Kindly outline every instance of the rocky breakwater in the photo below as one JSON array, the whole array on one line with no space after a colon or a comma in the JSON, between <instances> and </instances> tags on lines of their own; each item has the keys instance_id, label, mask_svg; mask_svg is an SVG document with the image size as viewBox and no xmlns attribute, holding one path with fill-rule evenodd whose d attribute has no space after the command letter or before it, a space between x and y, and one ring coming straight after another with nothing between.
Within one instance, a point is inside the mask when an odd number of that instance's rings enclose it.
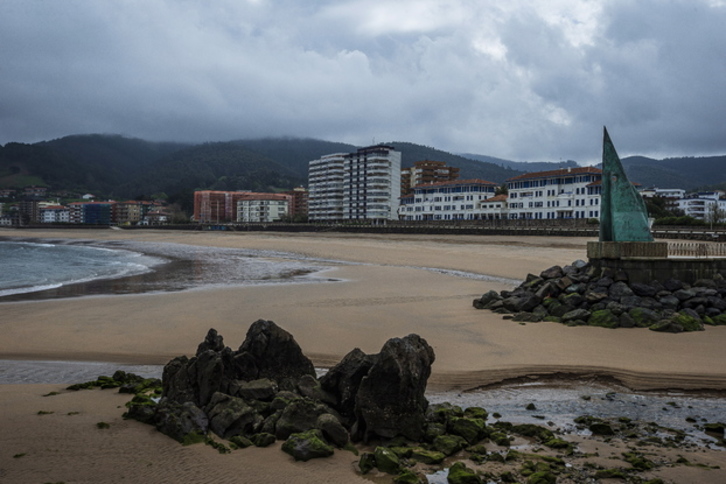
<instances>
[{"instance_id":1,"label":"rocky breakwater","mask_svg":"<svg viewBox=\"0 0 726 484\"><path fill-rule=\"evenodd\" d=\"M491 291L472 301L476 309L488 309L520 322L532 322L549 321L572 325L586 325L613 328L646 327L654 331L677 333L703 330L705 325L726 325L726 280L720 273L711 279L701 279L689 285L673 278L663 282L653 281L647 284L630 282L627 273L606 268L599 270L587 262L579 260L563 267L555 266L543 271L538 275L529 274L523 283L512 291Z\"/></svg>"},{"instance_id":2,"label":"rocky breakwater","mask_svg":"<svg viewBox=\"0 0 726 484\"><path fill-rule=\"evenodd\" d=\"M163 370L161 400L139 398L137 402L131 401L126 416L155 426L160 431L183 443L207 441L210 432L238 447L266 446L278 440L285 440L281 448L299 461L331 455L335 448L351 448L351 442L400 437L417 441L424 435L428 403L424 396L427 381L435 358L433 350L424 339L415 334L387 341L379 354L368 355L356 348L319 380L311 362L303 353L291 334L269 321L259 320L251 325L243 343L236 351L224 345L223 337L211 328L193 358L181 356L170 361Z\"/></svg>"}]
</instances>

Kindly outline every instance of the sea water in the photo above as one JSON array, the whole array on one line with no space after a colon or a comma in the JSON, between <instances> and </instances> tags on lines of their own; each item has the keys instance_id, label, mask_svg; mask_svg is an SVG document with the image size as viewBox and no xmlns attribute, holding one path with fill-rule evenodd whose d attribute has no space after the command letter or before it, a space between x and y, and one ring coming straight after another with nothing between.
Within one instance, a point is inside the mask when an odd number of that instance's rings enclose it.
<instances>
[{"instance_id":1,"label":"sea water","mask_svg":"<svg viewBox=\"0 0 726 484\"><path fill-rule=\"evenodd\" d=\"M153 266L163 263L163 259L131 251L88 246L30 242L0 241L0 297L9 295L34 292L57 288L66 285L100 279L112 279L142 274L151 271Z\"/></svg>"},{"instance_id":2,"label":"sea water","mask_svg":"<svg viewBox=\"0 0 726 484\"><path fill-rule=\"evenodd\" d=\"M0 300L36 299L111 294L132 294L177 291L216 286L249 285L282 283L325 282L331 279L314 276L328 268L330 261L310 260L295 254L270 251L195 246L160 242L59 240L47 239L0 241Z\"/></svg>"}]
</instances>

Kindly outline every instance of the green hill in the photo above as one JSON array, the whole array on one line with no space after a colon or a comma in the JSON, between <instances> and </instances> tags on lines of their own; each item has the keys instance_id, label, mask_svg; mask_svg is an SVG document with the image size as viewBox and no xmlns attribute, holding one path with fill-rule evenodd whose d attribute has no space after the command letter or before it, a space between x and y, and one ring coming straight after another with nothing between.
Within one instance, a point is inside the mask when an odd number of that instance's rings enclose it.
<instances>
[{"instance_id":1,"label":"green hill","mask_svg":"<svg viewBox=\"0 0 726 484\"><path fill-rule=\"evenodd\" d=\"M522 172L532 172L556 170L562 168L573 168L581 166L578 163L572 160L568 160L563 162L519 162L501 159L484 155L480 155L468 153L462 153L461 156L479 161L492 163L503 167L508 168Z\"/></svg>"},{"instance_id":2,"label":"green hill","mask_svg":"<svg viewBox=\"0 0 726 484\"><path fill-rule=\"evenodd\" d=\"M0 187L18 189L31 185L73 190L84 191L103 185L111 186L102 167L93 165L88 166L68 155L56 151L46 146L17 143L7 143L4 147L0 147Z\"/></svg>"},{"instance_id":3,"label":"green hill","mask_svg":"<svg viewBox=\"0 0 726 484\"><path fill-rule=\"evenodd\" d=\"M281 138L264 138L233 141L233 143L260 154L267 158L275 161L296 173L299 177L307 179L309 162L327 154L356 152L357 147L353 145L307 138L303 139L297 138L285 137Z\"/></svg>"},{"instance_id":4,"label":"green hill","mask_svg":"<svg viewBox=\"0 0 726 484\"><path fill-rule=\"evenodd\" d=\"M133 198L162 193L167 194L171 202L179 203L184 209L189 210L193 201L193 191L197 189L232 191L240 190L263 191L281 191L305 184L306 178L278 162L241 146L236 142L210 143L195 146L172 153L138 173L119 189L123 192L130 194Z\"/></svg>"},{"instance_id":5,"label":"green hill","mask_svg":"<svg viewBox=\"0 0 726 484\"><path fill-rule=\"evenodd\" d=\"M660 160L639 156L633 156L622 159L622 164L628 176L632 181L637 182L647 187L670 188L681 188L687 190L694 190L700 187L722 183L726 183L726 156L668 158Z\"/></svg>"},{"instance_id":6,"label":"green hill","mask_svg":"<svg viewBox=\"0 0 726 484\"><path fill-rule=\"evenodd\" d=\"M446 162L448 165L460 168L460 178L465 179L470 179L477 178L486 180L497 183L502 183L507 179L522 174L523 172L500 166L491 162L485 162L474 160L433 148L407 142L392 142L387 143L402 152L402 167L408 167L412 166L414 162L423 160L442 161Z\"/></svg>"},{"instance_id":7,"label":"green hill","mask_svg":"<svg viewBox=\"0 0 726 484\"><path fill-rule=\"evenodd\" d=\"M308 162L327 154L354 152L358 147L348 144L312 139L288 138L271 138L249 139L195 145L179 143L159 143L113 135L76 135L33 144L9 143L0 147L0 188L19 188L30 185L47 186L53 191L90 192L104 198L145 198L163 192L188 210L194 189L274 191L290 189L307 183ZM726 185L726 155L716 157L651 159L644 157L629 157L622 160L631 180L648 187L693 189L703 187L717 187ZM576 162L554 163L521 163L480 155L469 154L464 156L409 142L394 141L385 143L402 152L402 167L408 167L420 160L442 161L459 168L461 179L478 178L500 183L525 172L548 170L566 166L577 166Z\"/></svg>"}]
</instances>

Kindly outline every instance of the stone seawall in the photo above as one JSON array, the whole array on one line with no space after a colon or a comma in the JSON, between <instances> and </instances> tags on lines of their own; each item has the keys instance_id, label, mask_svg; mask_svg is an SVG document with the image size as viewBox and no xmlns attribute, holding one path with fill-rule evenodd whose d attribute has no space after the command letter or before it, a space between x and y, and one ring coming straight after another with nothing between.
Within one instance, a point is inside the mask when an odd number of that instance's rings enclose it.
<instances>
[{"instance_id":1,"label":"stone seawall","mask_svg":"<svg viewBox=\"0 0 726 484\"><path fill-rule=\"evenodd\" d=\"M717 273L726 274L726 259L669 259L591 259L589 263L600 269L607 268L615 270L622 270L629 274L630 282L649 283L655 280L664 281L671 279L677 279L690 284L700 279L713 278Z\"/></svg>"}]
</instances>

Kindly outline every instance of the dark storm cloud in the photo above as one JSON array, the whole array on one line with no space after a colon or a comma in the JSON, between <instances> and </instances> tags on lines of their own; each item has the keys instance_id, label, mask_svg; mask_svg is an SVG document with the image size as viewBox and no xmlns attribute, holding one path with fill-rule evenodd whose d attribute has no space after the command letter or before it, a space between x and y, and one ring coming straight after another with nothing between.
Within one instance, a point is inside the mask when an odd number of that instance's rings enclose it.
<instances>
[{"instance_id":1,"label":"dark storm cloud","mask_svg":"<svg viewBox=\"0 0 726 484\"><path fill-rule=\"evenodd\" d=\"M562 159L597 161L602 125L607 124L621 153L668 155L726 153L726 138L722 119L726 104L722 86L726 71L726 5L716 1L599 1L573 0L488 2L423 0L392 2L357 0L320 2L274 1L63 1L7 0L0 4L0 142L43 140L75 133L117 133L149 139L200 141L282 135L307 136L365 144L374 140L407 140L458 152L468 151L521 160Z\"/></svg>"}]
</instances>

